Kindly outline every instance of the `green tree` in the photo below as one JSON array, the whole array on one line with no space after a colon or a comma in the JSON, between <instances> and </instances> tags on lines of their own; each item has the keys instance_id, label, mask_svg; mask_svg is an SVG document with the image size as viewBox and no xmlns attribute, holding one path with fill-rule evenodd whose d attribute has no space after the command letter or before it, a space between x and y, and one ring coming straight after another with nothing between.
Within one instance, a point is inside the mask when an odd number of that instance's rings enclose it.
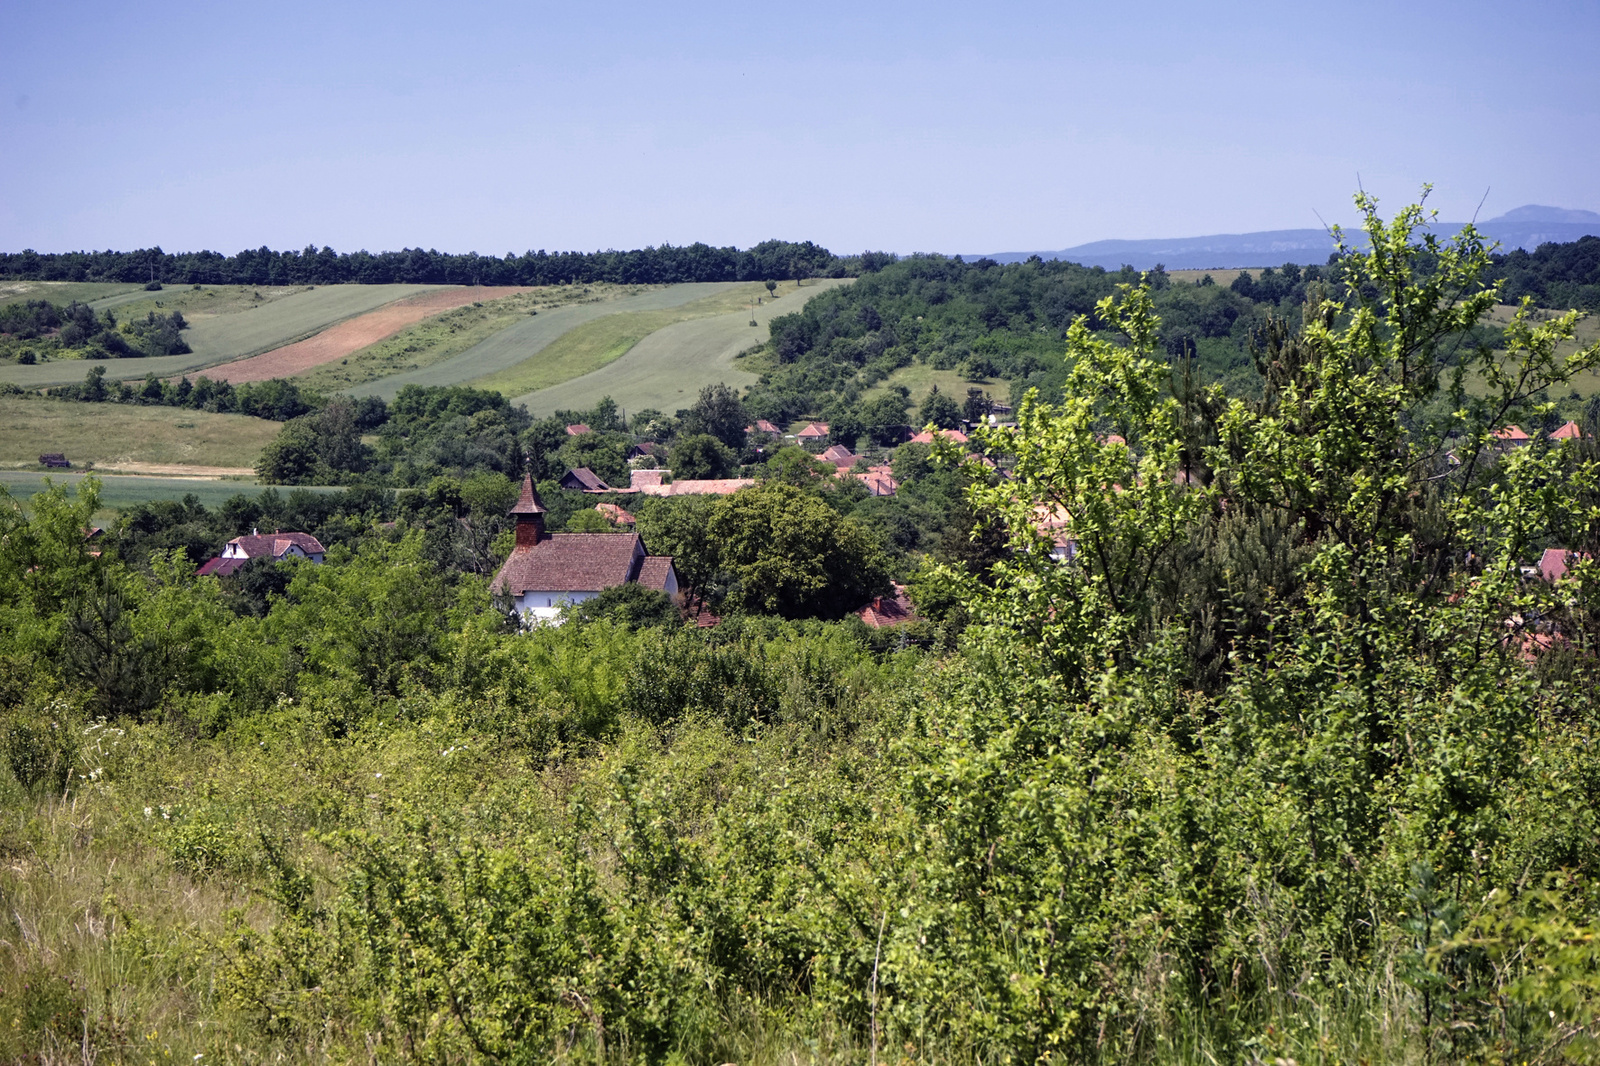
<instances>
[{"instance_id":1,"label":"green tree","mask_svg":"<svg viewBox=\"0 0 1600 1066\"><path fill-rule=\"evenodd\" d=\"M774 614L789 618L816 617L837 618L887 589L889 582L887 561L879 539L859 522L841 516L817 495L781 481L771 481L721 499L708 518L709 540L716 553L717 568L725 573L728 586L723 602L728 608L747 613Z\"/></svg>"},{"instance_id":2,"label":"green tree","mask_svg":"<svg viewBox=\"0 0 1600 1066\"><path fill-rule=\"evenodd\" d=\"M962 419L962 410L953 399L939 391L938 386L934 385L920 407L919 420L923 426L932 425L941 429L959 429Z\"/></svg>"},{"instance_id":3,"label":"green tree","mask_svg":"<svg viewBox=\"0 0 1600 1066\"><path fill-rule=\"evenodd\" d=\"M736 454L715 437L705 433L680 435L673 445L670 455L670 462L674 477L680 479L726 478L732 476L737 460Z\"/></svg>"},{"instance_id":4,"label":"green tree","mask_svg":"<svg viewBox=\"0 0 1600 1066\"><path fill-rule=\"evenodd\" d=\"M320 444L311 425L304 420L296 419L285 424L276 437L264 448L255 465L255 472L263 482L288 485L307 484L314 482L318 465Z\"/></svg>"},{"instance_id":5,"label":"green tree","mask_svg":"<svg viewBox=\"0 0 1600 1066\"><path fill-rule=\"evenodd\" d=\"M744 447L749 416L737 391L722 383L703 387L694 405L682 414L680 433L684 435L709 434L737 452Z\"/></svg>"}]
</instances>

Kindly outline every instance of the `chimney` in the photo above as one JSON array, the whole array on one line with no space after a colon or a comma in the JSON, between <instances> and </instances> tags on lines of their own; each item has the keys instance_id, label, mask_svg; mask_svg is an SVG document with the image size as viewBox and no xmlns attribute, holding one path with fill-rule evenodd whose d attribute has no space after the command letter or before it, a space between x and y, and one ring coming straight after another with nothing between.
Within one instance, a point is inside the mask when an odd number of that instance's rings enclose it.
<instances>
[{"instance_id":1,"label":"chimney","mask_svg":"<svg viewBox=\"0 0 1600 1066\"><path fill-rule=\"evenodd\" d=\"M539 501L530 476L526 474L518 500L508 513L515 518L515 547L519 549L534 546L545 537L543 516L547 512Z\"/></svg>"}]
</instances>

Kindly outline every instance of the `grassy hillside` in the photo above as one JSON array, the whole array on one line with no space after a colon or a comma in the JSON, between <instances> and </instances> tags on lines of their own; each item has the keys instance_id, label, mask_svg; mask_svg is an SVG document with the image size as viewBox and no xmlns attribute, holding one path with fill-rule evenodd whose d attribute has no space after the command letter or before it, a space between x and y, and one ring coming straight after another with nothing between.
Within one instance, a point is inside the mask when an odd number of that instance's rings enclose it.
<instances>
[{"instance_id":1,"label":"grassy hillside","mask_svg":"<svg viewBox=\"0 0 1600 1066\"><path fill-rule=\"evenodd\" d=\"M346 391L384 378L437 366L479 345L515 325L558 308L581 303L596 303L647 291L643 286L553 286L462 308L440 314L359 351L338 362L321 366L296 376L298 381L312 388L327 391Z\"/></svg>"},{"instance_id":2,"label":"grassy hillside","mask_svg":"<svg viewBox=\"0 0 1600 1066\"><path fill-rule=\"evenodd\" d=\"M592 286L584 299L593 301L561 307L517 322L468 349L438 362L352 388L352 395L375 395L391 399L406 384L440 386L472 383L514 367L536 356L579 326L610 316L633 312L674 308L731 289L733 283L684 283L612 298L593 299L605 295L600 286Z\"/></svg>"},{"instance_id":3,"label":"grassy hillside","mask_svg":"<svg viewBox=\"0 0 1600 1066\"><path fill-rule=\"evenodd\" d=\"M262 448L279 432L280 424L242 415L219 414L175 408L80 403L10 396L0 397L0 466L36 467L39 453L62 452L78 467L89 461L102 468L130 463L221 468L250 468Z\"/></svg>"},{"instance_id":4,"label":"grassy hillside","mask_svg":"<svg viewBox=\"0 0 1600 1066\"><path fill-rule=\"evenodd\" d=\"M751 312L746 306L659 327L640 338L629 350L594 370L552 386L517 396L514 402L525 404L535 416L563 409L584 410L606 395L624 409L635 410L651 407L669 411L690 405L703 386L720 382L741 388L755 381L756 373L737 362L741 353L766 341L771 318L798 310L810 298L846 281L828 279L808 281L801 289L789 281L778 287L778 300L768 300L762 288L763 305ZM645 322L643 316L615 316L629 321L602 320L593 324L589 336L577 337L592 354L605 344L620 345ZM718 299L712 299L683 307L683 312L717 307ZM732 302L733 292L719 302Z\"/></svg>"},{"instance_id":5,"label":"grassy hillside","mask_svg":"<svg viewBox=\"0 0 1600 1066\"><path fill-rule=\"evenodd\" d=\"M404 297L441 287L418 285L351 285L278 290L237 287L153 293L115 308L118 319L125 320L155 309L158 299L163 311L182 310L191 327L182 335L193 350L188 354L156 358L111 360L103 363L110 379L141 378L149 372L163 377L195 372L209 366L253 355L310 336L336 323ZM31 366L0 365L0 379L30 388L80 381L88 368L80 360L59 360Z\"/></svg>"},{"instance_id":6,"label":"grassy hillside","mask_svg":"<svg viewBox=\"0 0 1600 1066\"><path fill-rule=\"evenodd\" d=\"M959 403L964 402L968 388L981 388L993 399L1005 402L1010 394L1010 382L999 377L981 381L970 381L961 370L940 370L926 364L916 364L898 369L881 382L863 393L863 400L871 400L896 385L907 387L913 402L919 404L934 385Z\"/></svg>"},{"instance_id":7,"label":"grassy hillside","mask_svg":"<svg viewBox=\"0 0 1600 1066\"><path fill-rule=\"evenodd\" d=\"M0 285L0 305L32 300L44 300L57 304L65 304L75 300L87 302L100 306L102 300L124 294L143 292L142 285L112 282L70 282L8 281Z\"/></svg>"}]
</instances>

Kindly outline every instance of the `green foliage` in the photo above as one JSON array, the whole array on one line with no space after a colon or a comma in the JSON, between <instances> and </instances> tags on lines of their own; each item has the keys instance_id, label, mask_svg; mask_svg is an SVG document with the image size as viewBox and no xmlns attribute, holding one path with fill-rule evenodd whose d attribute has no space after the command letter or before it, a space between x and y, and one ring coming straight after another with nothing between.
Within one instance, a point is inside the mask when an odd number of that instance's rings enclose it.
<instances>
[{"instance_id":1,"label":"green foliage","mask_svg":"<svg viewBox=\"0 0 1600 1066\"><path fill-rule=\"evenodd\" d=\"M589 622L604 619L629 628L671 627L681 624L680 611L664 592L647 588L636 583L627 583L602 590L599 595L572 608L572 616L580 622Z\"/></svg>"},{"instance_id":2,"label":"green foliage","mask_svg":"<svg viewBox=\"0 0 1600 1066\"><path fill-rule=\"evenodd\" d=\"M669 460L674 476L681 479L710 479L731 477L736 468L737 456L714 436L704 433L679 435L673 445Z\"/></svg>"}]
</instances>

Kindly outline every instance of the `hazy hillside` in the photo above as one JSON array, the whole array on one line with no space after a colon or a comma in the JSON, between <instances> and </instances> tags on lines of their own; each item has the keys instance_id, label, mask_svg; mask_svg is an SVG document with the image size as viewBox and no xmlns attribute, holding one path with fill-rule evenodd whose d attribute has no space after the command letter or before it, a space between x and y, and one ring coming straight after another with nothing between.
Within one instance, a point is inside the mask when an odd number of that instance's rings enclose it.
<instances>
[{"instance_id":1,"label":"hazy hillside","mask_svg":"<svg viewBox=\"0 0 1600 1066\"><path fill-rule=\"evenodd\" d=\"M1113 269L1126 265L1148 270L1159 263L1171 269L1274 265L1285 262L1321 263L1333 249L1333 242L1326 230L1312 228L1141 240L1102 240L1055 251L992 253L986 257L1001 263L1024 261L1032 255ZM1527 204L1480 224L1479 229L1506 249L1521 248L1532 250L1545 243L1574 241L1586 235L1600 234L1600 213ZM1465 222L1440 222L1436 231L1443 237L1452 236Z\"/></svg>"}]
</instances>

